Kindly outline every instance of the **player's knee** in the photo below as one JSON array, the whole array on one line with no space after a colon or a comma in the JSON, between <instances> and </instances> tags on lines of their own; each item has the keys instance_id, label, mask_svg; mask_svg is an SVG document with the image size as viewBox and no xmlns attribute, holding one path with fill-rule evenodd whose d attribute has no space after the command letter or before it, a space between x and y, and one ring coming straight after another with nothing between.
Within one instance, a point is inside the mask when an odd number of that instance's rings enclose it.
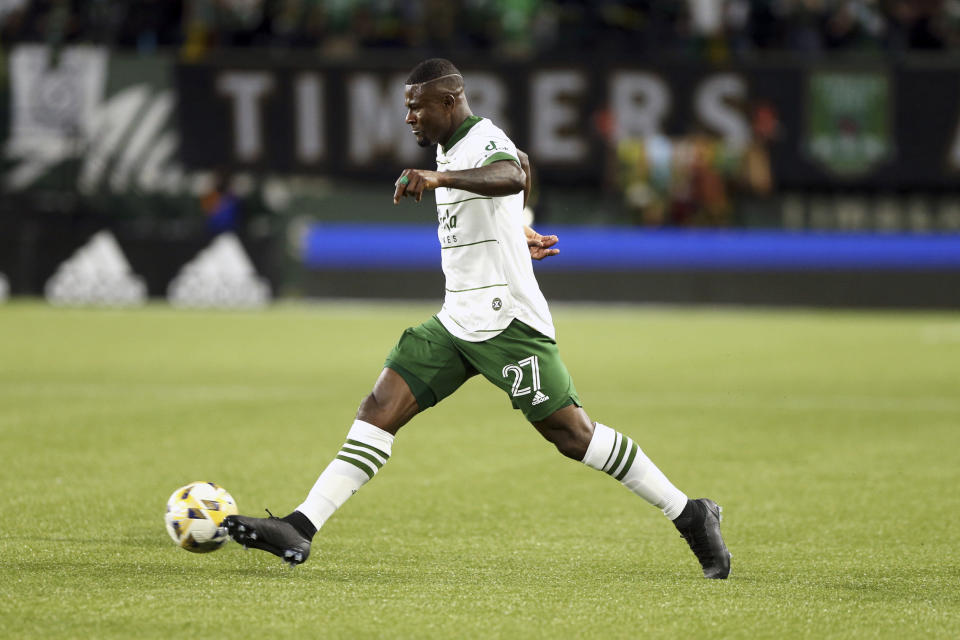
<instances>
[{"instance_id":1,"label":"player's knee","mask_svg":"<svg viewBox=\"0 0 960 640\"><path fill-rule=\"evenodd\" d=\"M357 412L357 419L366 422L395 435L400 428L413 417L418 410L415 403L405 403L398 399L374 390L362 400Z\"/></svg>"},{"instance_id":2,"label":"player's knee","mask_svg":"<svg viewBox=\"0 0 960 640\"><path fill-rule=\"evenodd\" d=\"M587 447L589 443L585 446L577 438L572 437L563 437L553 442L560 453L566 457L579 461L583 459L586 454Z\"/></svg>"},{"instance_id":3,"label":"player's knee","mask_svg":"<svg viewBox=\"0 0 960 640\"><path fill-rule=\"evenodd\" d=\"M589 446L590 438L585 436L582 429L577 428L575 425L565 425L564 427L547 430L543 435L554 445L561 454L567 457L578 461L583 459Z\"/></svg>"},{"instance_id":4,"label":"player's knee","mask_svg":"<svg viewBox=\"0 0 960 640\"><path fill-rule=\"evenodd\" d=\"M361 402L357 412L357 419L368 423L390 432L393 432L390 415L388 409L378 399L375 393L369 393Z\"/></svg>"},{"instance_id":5,"label":"player's knee","mask_svg":"<svg viewBox=\"0 0 960 640\"><path fill-rule=\"evenodd\" d=\"M370 393L362 399L357 412L357 419L373 424L371 418L374 418L378 413L379 406L374 395Z\"/></svg>"},{"instance_id":6,"label":"player's knee","mask_svg":"<svg viewBox=\"0 0 960 640\"><path fill-rule=\"evenodd\" d=\"M535 422L534 425L545 438L556 446L559 452L565 456L578 461L583 459L589 446L593 433L593 423L581 407L571 406L559 410L543 421Z\"/></svg>"}]
</instances>

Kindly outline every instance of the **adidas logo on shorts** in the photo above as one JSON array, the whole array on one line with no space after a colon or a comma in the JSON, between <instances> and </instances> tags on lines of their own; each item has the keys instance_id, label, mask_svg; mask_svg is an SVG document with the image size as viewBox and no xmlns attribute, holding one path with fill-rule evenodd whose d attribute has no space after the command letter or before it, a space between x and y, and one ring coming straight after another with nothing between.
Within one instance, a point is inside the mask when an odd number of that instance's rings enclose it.
<instances>
[{"instance_id":1,"label":"adidas logo on shorts","mask_svg":"<svg viewBox=\"0 0 960 640\"><path fill-rule=\"evenodd\" d=\"M537 405L542 403L550 399L546 394L539 390L537 390L531 402L531 405Z\"/></svg>"}]
</instances>

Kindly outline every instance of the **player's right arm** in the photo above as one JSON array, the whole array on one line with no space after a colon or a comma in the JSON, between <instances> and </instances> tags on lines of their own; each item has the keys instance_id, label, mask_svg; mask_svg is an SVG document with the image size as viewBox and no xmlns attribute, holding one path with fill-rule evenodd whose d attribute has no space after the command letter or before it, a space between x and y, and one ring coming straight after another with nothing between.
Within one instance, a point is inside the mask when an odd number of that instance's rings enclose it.
<instances>
[{"instance_id":1,"label":"player's right arm","mask_svg":"<svg viewBox=\"0 0 960 640\"><path fill-rule=\"evenodd\" d=\"M405 169L395 183L394 204L398 203L401 197L412 196L419 202L424 191L443 187L471 192L479 195L495 197L515 194L524 190L527 179L522 169L514 159L496 161L484 166L468 169L442 172L418 169Z\"/></svg>"}]
</instances>

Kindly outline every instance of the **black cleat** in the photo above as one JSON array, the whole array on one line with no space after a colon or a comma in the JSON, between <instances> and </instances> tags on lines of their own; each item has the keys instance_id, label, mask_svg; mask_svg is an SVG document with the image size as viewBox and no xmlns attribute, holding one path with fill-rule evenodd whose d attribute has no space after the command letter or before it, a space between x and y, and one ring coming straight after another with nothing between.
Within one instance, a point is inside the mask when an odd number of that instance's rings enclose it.
<instances>
[{"instance_id":1,"label":"black cleat","mask_svg":"<svg viewBox=\"0 0 960 640\"><path fill-rule=\"evenodd\" d=\"M730 573L731 561L731 555L725 544L720 531L720 523L722 519L722 508L707 497L693 500L704 508L705 513L703 519L698 519L686 526L678 529L701 564L705 578L714 579L726 579Z\"/></svg>"},{"instance_id":2,"label":"black cleat","mask_svg":"<svg viewBox=\"0 0 960 640\"><path fill-rule=\"evenodd\" d=\"M275 517L258 518L236 515L232 515L225 518L223 522L231 539L247 548L250 547L267 551L281 558L292 567L305 561L309 558L311 542L300 534L291 524Z\"/></svg>"}]
</instances>

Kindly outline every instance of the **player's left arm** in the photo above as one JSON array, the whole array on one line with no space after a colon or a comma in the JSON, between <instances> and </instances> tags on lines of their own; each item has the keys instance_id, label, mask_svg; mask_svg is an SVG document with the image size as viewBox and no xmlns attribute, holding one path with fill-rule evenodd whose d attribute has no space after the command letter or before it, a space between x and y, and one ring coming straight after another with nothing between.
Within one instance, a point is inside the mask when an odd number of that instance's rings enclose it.
<instances>
[{"instance_id":1,"label":"player's left arm","mask_svg":"<svg viewBox=\"0 0 960 640\"><path fill-rule=\"evenodd\" d=\"M521 167L525 174L526 178L525 178L523 206L526 207L532 187L532 172L529 160L529 156L524 151L517 149L518 156Z\"/></svg>"},{"instance_id":2,"label":"player's left arm","mask_svg":"<svg viewBox=\"0 0 960 640\"><path fill-rule=\"evenodd\" d=\"M523 228L527 240L528 248L533 259L540 260L559 253L559 249L552 248L558 241L557 235L543 236L525 224ZM526 176L526 180L524 190L524 208L528 200L532 185L532 172L529 160L529 156L524 151L517 149L518 157L522 168Z\"/></svg>"},{"instance_id":3,"label":"player's left arm","mask_svg":"<svg viewBox=\"0 0 960 640\"><path fill-rule=\"evenodd\" d=\"M467 191L480 195L494 197L510 195L523 191L526 183L526 176L517 161L512 159L505 159L496 161L484 166L468 169L442 172L418 169L405 169L395 183L394 204L398 203L402 197L413 197L419 202L424 191L431 190L442 187Z\"/></svg>"}]
</instances>

